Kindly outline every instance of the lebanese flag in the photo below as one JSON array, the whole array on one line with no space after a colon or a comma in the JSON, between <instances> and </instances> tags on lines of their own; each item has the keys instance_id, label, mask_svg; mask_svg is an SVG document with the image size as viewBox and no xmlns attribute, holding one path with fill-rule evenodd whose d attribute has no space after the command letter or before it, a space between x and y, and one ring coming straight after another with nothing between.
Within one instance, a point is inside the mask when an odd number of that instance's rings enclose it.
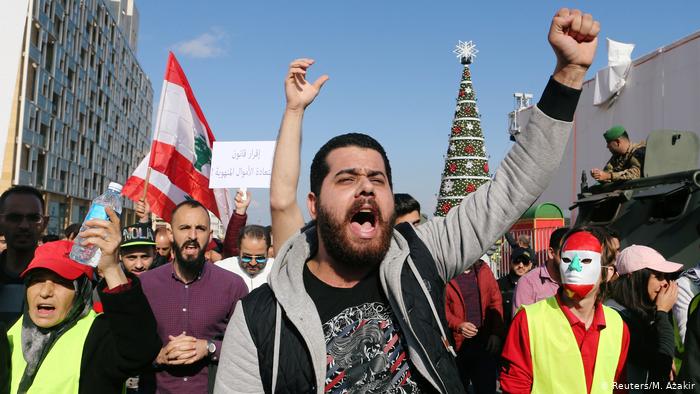
<instances>
[{"instance_id":1,"label":"lebanese flag","mask_svg":"<svg viewBox=\"0 0 700 394\"><path fill-rule=\"evenodd\" d=\"M122 194L134 201L139 201L143 196L143 190L149 166L151 170L146 195L146 200L155 214L169 222L171 218L171 212L177 204L187 199L192 199L201 203L227 226L230 213L228 193L226 189L209 189L209 183L213 143L215 139L183 71L172 52L170 52L164 80L153 139L150 152L142 161L124 186Z\"/></svg>"}]
</instances>

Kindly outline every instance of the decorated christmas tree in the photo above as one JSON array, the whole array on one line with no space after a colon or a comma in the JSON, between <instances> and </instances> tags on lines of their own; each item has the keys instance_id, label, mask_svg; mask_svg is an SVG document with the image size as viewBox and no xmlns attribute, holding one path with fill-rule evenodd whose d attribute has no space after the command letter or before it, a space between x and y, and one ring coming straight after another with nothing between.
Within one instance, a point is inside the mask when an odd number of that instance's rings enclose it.
<instances>
[{"instance_id":1,"label":"decorated christmas tree","mask_svg":"<svg viewBox=\"0 0 700 394\"><path fill-rule=\"evenodd\" d=\"M454 51L463 66L463 70L457 100L457 105L449 139L449 145L444 167L435 215L444 217L450 209L458 205L469 194L476 191L478 187L490 180L488 162L485 145L476 98L471 79L470 65L478 52L472 42L460 42Z\"/></svg>"}]
</instances>

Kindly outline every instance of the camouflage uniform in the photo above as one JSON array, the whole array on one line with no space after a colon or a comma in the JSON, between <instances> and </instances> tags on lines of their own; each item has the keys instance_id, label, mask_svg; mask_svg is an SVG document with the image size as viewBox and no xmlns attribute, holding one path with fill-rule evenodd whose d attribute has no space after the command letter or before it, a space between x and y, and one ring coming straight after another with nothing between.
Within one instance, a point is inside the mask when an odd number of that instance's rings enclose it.
<instances>
[{"instance_id":1,"label":"camouflage uniform","mask_svg":"<svg viewBox=\"0 0 700 394\"><path fill-rule=\"evenodd\" d=\"M601 181L602 182L607 182L640 178L642 175L645 153L645 142L643 141L637 144L631 144L626 153L622 155L613 155L604 168L603 171L611 174L612 176L611 180Z\"/></svg>"}]
</instances>

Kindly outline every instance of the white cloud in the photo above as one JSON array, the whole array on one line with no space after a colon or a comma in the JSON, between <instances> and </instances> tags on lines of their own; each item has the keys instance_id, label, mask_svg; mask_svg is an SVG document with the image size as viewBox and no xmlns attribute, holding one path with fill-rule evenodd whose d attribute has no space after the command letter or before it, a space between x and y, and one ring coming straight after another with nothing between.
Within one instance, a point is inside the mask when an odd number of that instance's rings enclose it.
<instances>
[{"instance_id":1,"label":"white cloud","mask_svg":"<svg viewBox=\"0 0 700 394\"><path fill-rule=\"evenodd\" d=\"M225 31L220 28L211 28L210 31L201 34L195 38L177 43L173 45L173 49L176 53L196 58L212 58L220 56L226 53L227 49L227 41L228 37Z\"/></svg>"}]
</instances>

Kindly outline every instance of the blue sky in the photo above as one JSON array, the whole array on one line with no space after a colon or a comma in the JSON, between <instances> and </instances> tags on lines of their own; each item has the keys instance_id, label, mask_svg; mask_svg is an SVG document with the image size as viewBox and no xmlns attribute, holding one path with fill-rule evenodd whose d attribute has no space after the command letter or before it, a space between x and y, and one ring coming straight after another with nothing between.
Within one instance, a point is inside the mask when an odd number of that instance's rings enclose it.
<instances>
[{"instance_id":1,"label":"blue sky","mask_svg":"<svg viewBox=\"0 0 700 394\"><path fill-rule=\"evenodd\" d=\"M444 161L462 66L452 52L458 40L475 42L479 51L471 70L492 170L496 167L511 145L507 133L507 115L514 107L513 92L533 92L536 101L554 67L555 58L546 39L551 18L560 6L580 8L600 21L602 29L597 58L588 77L607 63L605 37L636 44L633 59L699 30L700 3L688 1L650 2L596 1L475 2L465 1L302 1L198 1L179 1L137 1L140 14L139 61L153 84L157 108L168 50L175 51L217 140L275 140L284 106L283 79L289 62L298 56L316 59L310 78L326 73L331 77L318 98L306 112L299 200L303 203L308 187L308 169L314 153L331 136L350 131L366 132L379 140L386 148L393 167L395 192L409 192L421 202L424 212L432 216ZM254 204L249 211L249 223L269 223L267 190L254 190Z\"/></svg>"}]
</instances>

